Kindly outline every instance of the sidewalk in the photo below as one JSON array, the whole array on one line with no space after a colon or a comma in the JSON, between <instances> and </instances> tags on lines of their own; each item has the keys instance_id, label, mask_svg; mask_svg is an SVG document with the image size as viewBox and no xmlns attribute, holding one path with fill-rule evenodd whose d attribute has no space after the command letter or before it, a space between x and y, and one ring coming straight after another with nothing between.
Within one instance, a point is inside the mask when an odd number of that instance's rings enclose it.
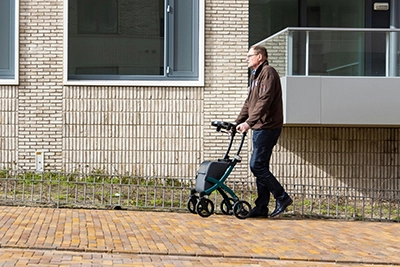
<instances>
[{"instance_id":1,"label":"sidewalk","mask_svg":"<svg viewBox=\"0 0 400 267\"><path fill-rule=\"evenodd\" d=\"M400 223L296 219L288 218L239 220L233 216L215 215L205 218L189 213L152 212L142 211L61 209L0 206L0 266L400 266Z\"/></svg>"}]
</instances>

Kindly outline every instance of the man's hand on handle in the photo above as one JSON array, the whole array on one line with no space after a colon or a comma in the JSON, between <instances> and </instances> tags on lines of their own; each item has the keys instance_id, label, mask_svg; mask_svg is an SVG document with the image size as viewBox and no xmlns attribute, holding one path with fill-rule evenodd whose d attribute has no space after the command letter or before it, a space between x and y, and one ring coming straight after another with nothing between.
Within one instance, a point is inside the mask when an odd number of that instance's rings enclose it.
<instances>
[{"instance_id":1,"label":"man's hand on handle","mask_svg":"<svg viewBox=\"0 0 400 267\"><path fill-rule=\"evenodd\" d=\"M245 122L242 123L238 125L237 124L236 130L242 133L246 133L251 127Z\"/></svg>"}]
</instances>

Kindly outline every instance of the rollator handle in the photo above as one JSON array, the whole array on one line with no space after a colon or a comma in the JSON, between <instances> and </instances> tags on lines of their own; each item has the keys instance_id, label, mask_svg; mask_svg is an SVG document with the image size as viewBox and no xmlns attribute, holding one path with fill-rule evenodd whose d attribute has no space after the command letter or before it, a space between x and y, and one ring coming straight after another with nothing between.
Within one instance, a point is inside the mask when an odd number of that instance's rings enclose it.
<instances>
[{"instance_id":1,"label":"rollator handle","mask_svg":"<svg viewBox=\"0 0 400 267\"><path fill-rule=\"evenodd\" d=\"M211 125L217 128L216 131L220 132L221 130L222 129L223 129L229 132L236 133L236 124L222 121L214 121L210 123L212 124Z\"/></svg>"}]
</instances>

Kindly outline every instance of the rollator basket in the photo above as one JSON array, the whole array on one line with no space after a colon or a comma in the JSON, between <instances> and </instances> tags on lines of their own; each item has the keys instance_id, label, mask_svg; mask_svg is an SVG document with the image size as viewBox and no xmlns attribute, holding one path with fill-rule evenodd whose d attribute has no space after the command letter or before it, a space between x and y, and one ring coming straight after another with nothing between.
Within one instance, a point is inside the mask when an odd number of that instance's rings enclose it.
<instances>
[{"instance_id":1,"label":"rollator basket","mask_svg":"<svg viewBox=\"0 0 400 267\"><path fill-rule=\"evenodd\" d=\"M212 187L216 183L209 182L210 178L212 178L216 180L220 180L223 176L229 166L229 162L203 161L205 162L202 162L197 173L196 178L196 184L195 188L198 193L203 192L208 189ZM209 177L209 179L206 178Z\"/></svg>"}]
</instances>

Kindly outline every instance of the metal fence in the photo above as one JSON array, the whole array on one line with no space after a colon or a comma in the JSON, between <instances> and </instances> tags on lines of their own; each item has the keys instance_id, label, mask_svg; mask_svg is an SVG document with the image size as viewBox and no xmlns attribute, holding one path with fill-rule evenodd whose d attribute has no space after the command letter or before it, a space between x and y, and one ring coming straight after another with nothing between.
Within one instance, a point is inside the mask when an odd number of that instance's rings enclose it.
<instances>
[{"instance_id":1,"label":"metal fence","mask_svg":"<svg viewBox=\"0 0 400 267\"><path fill-rule=\"evenodd\" d=\"M144 209L171 211L187 211L187 205L191 189L195 187L195 178L185 179L146 177L141 177L126 175L111 175L100 173L91 173L87 174L79 173L47 172L39 173L3 170L0 174L0 205L30 205L79 208L112 208L133 210ZM284 215L289 216L300 216L345 219L393 221L400 222L400 192L395 190L383 190L334 186L319 186L303 184L292 184L288 183L283 185L294 200ZM238 182L232 181L225 184L232 189L240 199L253 203L256 196L256 190L254 182ZM208 196L215 206L215 211L220 212L220 204L223 198L217 191Z\"/></svg>"}]
</instances>

